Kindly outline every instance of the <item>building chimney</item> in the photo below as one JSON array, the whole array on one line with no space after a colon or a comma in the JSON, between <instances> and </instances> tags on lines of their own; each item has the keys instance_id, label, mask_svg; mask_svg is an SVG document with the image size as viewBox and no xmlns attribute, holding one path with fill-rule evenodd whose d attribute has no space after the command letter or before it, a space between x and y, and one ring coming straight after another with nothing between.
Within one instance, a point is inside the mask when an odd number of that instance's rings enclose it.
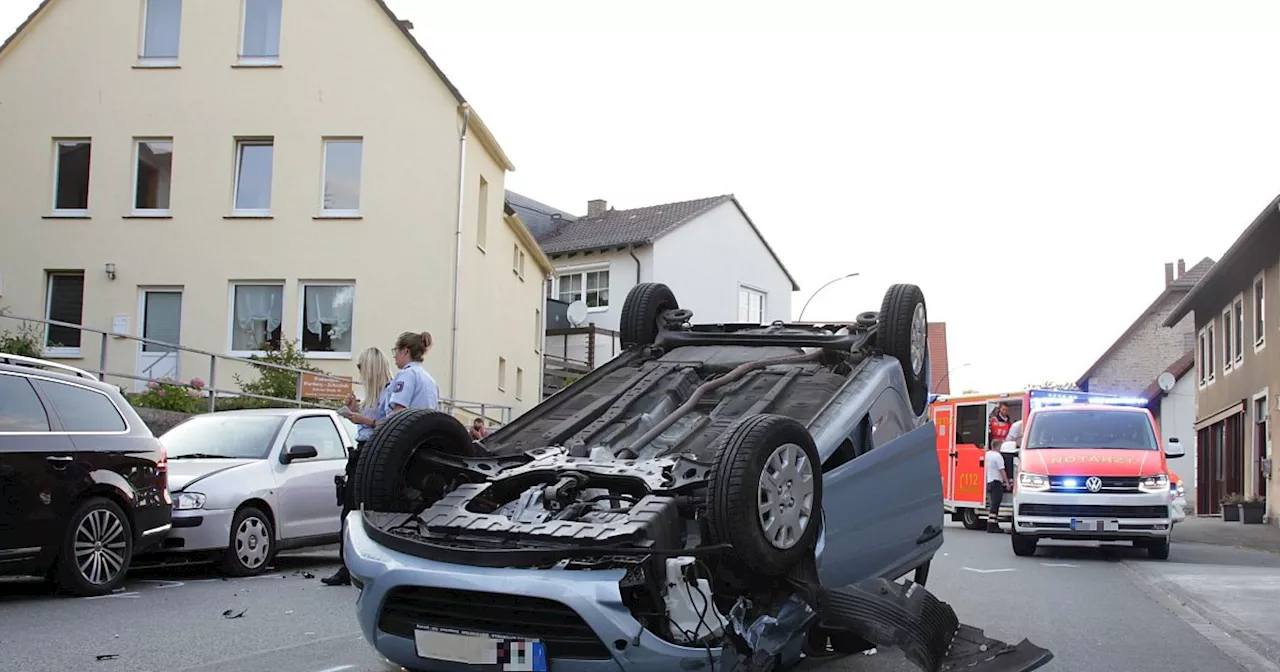
<instances>
[{"instance_id":1,"label":"building chimney","mask_svg":"<svg viewBox=\"0 0 1280 672\"><path fill-rule=\"evenodd\" d=\"M588 208L587 215L588 217L600 215L605 213L607 209L607 201L602 199L588 200Z\"/></svg>"},{"instance_id":2,"label":"building chimney","mask_svg":"<svg viewBox=\"0 0 1280 672\"><path fill-rule=\"evenodd\" d=\"M410 20L406 20L402 19L403 20L399 20L399 24L406 30L412 31L414 28L414 24Z\"/></svg>"},{"instance_id":3,"label":"building chimney","mask_svg":"<svg viewBox=\"0 0 1280 672\"><path fill-rule=\"evenodd\" d=\"M1184 276L1186 271L1185 267L1185 263L1184 259L1178 259L1177 264L1177 278L1180 279Z\"/></svg>"},{"instance_id":4,"label":"building chimney","mask_svg":"<svg viewBox=\"0 0 1280 672\"><path fill-rule=\"evenodd\" d=\"M1165 263L1165 280L1166 286L1171 285L1175 278L1174 273L1174 263Z\"/></svg>"}]
</instances>

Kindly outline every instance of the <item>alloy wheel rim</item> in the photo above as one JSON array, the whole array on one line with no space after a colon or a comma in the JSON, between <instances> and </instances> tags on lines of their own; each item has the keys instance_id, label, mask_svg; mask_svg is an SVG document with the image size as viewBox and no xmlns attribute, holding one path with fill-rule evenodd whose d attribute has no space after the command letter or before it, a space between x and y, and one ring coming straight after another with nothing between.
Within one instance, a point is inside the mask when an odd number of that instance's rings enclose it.
<instances>
[{"instance_id":1,"label":"alloy wheel rim","mask_svg":"<svg viewBox=\"0 0 1280 672\"><path fill-rule=\"evenodd\" d=\"M115 580L125 568L125 555L128 541L123 521L111 511L104 509L95 509L87 514L76 528L73 546L76 565L81 576L92 585L99 586L108 584Z\"/></svg>"},{"instance_id":2,"label":"alloy wheel rim","mask_svg":"<svg viewBox=\"0 0 1280 672\"><path fill-rule=\"evenodd\" d=\"M775 449L766 461L759 481L758 496L758 519L765 537L773 547L784 551L797 545L811 523L814 502L815 484L812 464L801 447L793 443L787 443Z\"/></svg>"},{"instance_id":3,"label":"alloy wheel rim","mask_svg":"<svg viewBox=\"0 0 1280 672\"><path fill-rule=\"evenodd\" d=\"M922 372L927 342L927 325L924 304L919 302L915 308L911 324L910 351L912 371L917 376Z\"/></svg>"},{"instance_id":4,"label":"alloy wheel rim","mask_svg":"<svg viewBox=\"0 0 1280 672\"><path fill-rule=\"evenodd\" d=\"M252 516L244 519L236 530L235 543L235 549L236 556L241 564L248 569L256 569L265 563L270 546L270 539L265 525L261 519Z\"/></svg>"}]
</instances>

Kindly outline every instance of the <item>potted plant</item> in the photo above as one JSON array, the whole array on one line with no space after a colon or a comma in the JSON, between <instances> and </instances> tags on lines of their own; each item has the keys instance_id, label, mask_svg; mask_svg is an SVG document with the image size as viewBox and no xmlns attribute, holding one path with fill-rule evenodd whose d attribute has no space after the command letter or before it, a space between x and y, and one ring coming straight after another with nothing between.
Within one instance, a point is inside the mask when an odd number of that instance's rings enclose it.
<instances>
[{"instance_id":1,"label":"potted plant","mask_svg":"<svg viewBox=\"0 0 1280 672\"><path fill-rule=\"evenodd\" d=\"M1227 522L1238 522L1240 519L1240 509L1239 505L1242 499L1240 495L1236 493L1232 493L1227 495L1221 500L1223 520Z\"/></svg>"},{"instance_id":2,"label":"potted plant","mask_svg":"<svg viewBox=\"0 0 1280 672\"><path fill-rule=\"evenodd\" d=\"M1265 500L1261 497L1256 495L1252 495L1241 500L1238 505L1239 513L1241 519L1244 524L1262 524L1265 512Z\"/></svg>"}]
</instances>

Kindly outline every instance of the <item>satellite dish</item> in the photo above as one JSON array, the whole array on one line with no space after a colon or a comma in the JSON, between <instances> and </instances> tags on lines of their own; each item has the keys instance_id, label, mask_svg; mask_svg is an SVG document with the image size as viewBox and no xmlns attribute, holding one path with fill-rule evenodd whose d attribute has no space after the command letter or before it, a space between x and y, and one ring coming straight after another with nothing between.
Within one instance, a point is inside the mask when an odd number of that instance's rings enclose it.
<instances>
[{"instance_id":1,"label":"satellite dish","mask_svg":"<svg viewBox=\"0 0 1280 672\"><path fill-rule=\"evenodd\" d=\"M575 300L567 306L566 313L567 320L575 327L581 326L585 321L587 317L588 311L586 304L581 300Z\"/></svg>"},{"instance_id":2,"label":"satellite dish","mask_svg":"<svg viewBox=\"0 0 1280 672\"><path fill-rule=\"evenodd\" d=\"M1159 375L1156 382L1162 391L1168 393L1173 389L1177 382L1175 377L1171 372L1165 371Z\"/></svg>"}]
</instances>

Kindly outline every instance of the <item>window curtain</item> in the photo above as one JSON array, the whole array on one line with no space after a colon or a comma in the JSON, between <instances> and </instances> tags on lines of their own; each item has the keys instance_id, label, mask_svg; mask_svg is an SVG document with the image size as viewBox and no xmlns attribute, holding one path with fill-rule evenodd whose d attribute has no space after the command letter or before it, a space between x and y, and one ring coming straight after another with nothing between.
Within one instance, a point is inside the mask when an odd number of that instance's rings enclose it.
<instances>
[{"instance_id":1,"label":"window curtain","mask_svg":"<svg viewBox=\"0 0 1280 672\"><path fill-rule=\"evenodd\" d=\"M264 334L268 334L280 327L282 311L281 301L282 293L279 287L267 286L238 286L236 290L236 301L235 310L237 331L242 336L237 349L248 350L258 349Z\"/></svg>"},{"instance_id":2,"label":"window curtain","mask_svg":"<svg viewBox=\"0 0 1280 672\"><path fill-rule=\"evenodd\" d=\"M332 341L341 340L351 329L353 286L311 286L306 288L306 301L305 314L307 330L318 337L323 337L325 325L330 327L329 336Z\"/></svg>"}]
</instances>

